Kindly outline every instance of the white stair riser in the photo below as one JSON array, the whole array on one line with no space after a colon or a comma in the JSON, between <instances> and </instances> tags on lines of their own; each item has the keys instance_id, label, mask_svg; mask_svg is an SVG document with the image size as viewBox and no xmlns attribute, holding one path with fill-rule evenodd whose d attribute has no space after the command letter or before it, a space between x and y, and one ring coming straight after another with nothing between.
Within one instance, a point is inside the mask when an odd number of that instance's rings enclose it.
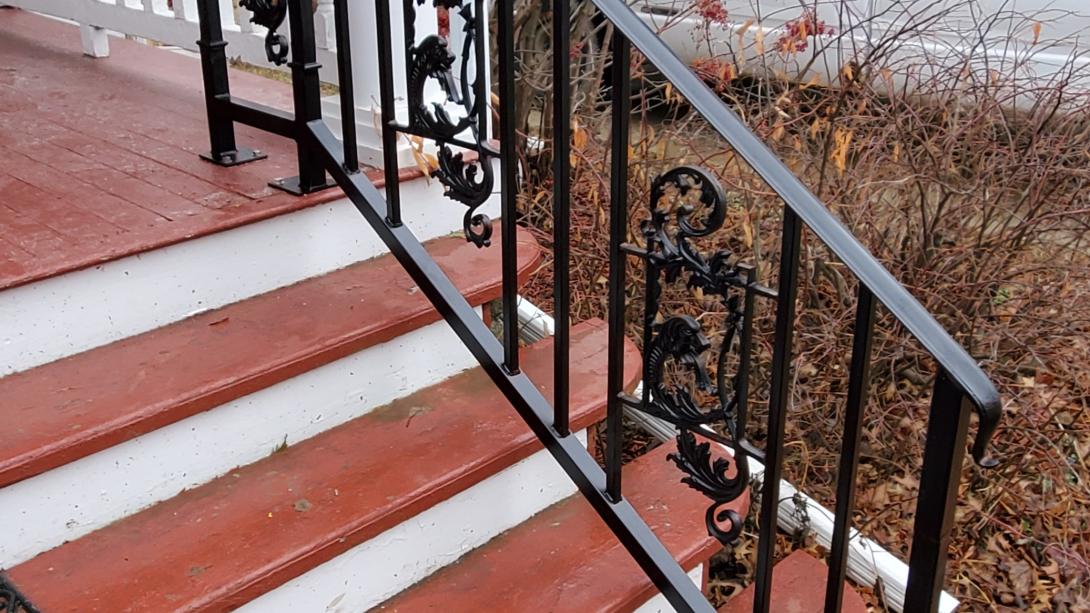
<instances>
[{"instance_id":1,"label":"white stair riser","mask_svg":"<svg viewBox=\"0 0 1090 613\"><path fill-rule=\"evenodd\" d=\"M216 308L386 253L387 249L349 200L344 199L284 215L0 292L0 321L12 324L0 326L0 376L29 368L166 325L202 311ZM419 239L425 240L461 231L464 206L443 196L440 183L422 179L401 183L404 218ZM498 215L498 199L494 198L480 210L494 217Z\"/></svg>"},{"instance_id":2,"label":"white stair riser","mask_svg":"<svg viewBox=\"0 0 1090 613\"><path fill-rule=\"evenodd\" d=\"M0 545L0 568L9 567L172 496L271 454L281 443L294 444L346 422L423 387L432 385L477 364L445 322L437 322L246 396L0 490L0 526L5 526Z\"/></svg>"},{"instance_id":3,"label":"white stair riser","mask_svg":"<svg viewBox=\"0 0 1090 613\"><path fill-rule=\"evenodd\" d=\"M660 592L652 597L645 603L636 609L633 613L674 613L675 609ZM702 564L689 571L688 575L695 585L703 587L703 566Z\"/></svg>"},{"instance_id":4,"label":"white stair riser","mask_svg":"<svg viewBox=\"0 0 1090 613\"><path fill-rule=\"evenodd\" d=\"M282 611L325 611L329 613L344 613L366 611L425 578L507 530L511 529L547 507L575 493L575 486L547 451L540 451L485 480L267 593L239 609L243 613L266 613ZM586 431L576 434L585 446Z\"/></svg>"}]
</instances>

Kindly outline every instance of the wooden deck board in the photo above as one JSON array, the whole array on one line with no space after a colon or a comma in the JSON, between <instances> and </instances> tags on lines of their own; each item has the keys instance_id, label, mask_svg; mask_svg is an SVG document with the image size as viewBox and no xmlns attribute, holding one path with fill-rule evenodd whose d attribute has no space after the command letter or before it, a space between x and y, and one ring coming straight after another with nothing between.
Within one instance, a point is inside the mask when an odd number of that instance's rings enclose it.
<instances>
[{"instance_id":1,"label":"wooden deck board","mask_svg":"<svg viewBox=\"0 0 1090 613\"><path fill-rule=\"evenodd\" d=\"M242 126L236 129L239 144L269 152L269 159L234 168L220 168L197 157L209 145L198 61L192 57L122 39L111 39L111 57L94 59L82 55L77 27L17 10L1 10L0 15L0 213L0 289L12 287L307 207L340 196L338 189L300 198L267 187L268 180L296 173L294 142ZM232 70L232 93L282 109L290 105L291 93L287 84Z\"/></svg>"}]
</instances>

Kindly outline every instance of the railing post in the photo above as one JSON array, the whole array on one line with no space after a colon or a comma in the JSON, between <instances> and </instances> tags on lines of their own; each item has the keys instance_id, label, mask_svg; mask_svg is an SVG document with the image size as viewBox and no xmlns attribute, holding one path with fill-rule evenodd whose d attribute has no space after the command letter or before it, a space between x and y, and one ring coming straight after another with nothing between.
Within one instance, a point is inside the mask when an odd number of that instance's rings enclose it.
<instances>
[{"instance_id":1,"label":"railing post","mask_svg":"<svg viewBox=\"0 0 1090 613\"><path fill-rule=\"evenodd\" d=\"M289 65L292 76L293 99L296 130L297 157L299 174L295 177L282 178L272 181L270 185L297 195L310 193L336 185L328 180L320 156L313 154L308 139L302 137L307 133L309 122L322 119L320 84L320 65L317 60L312 4L311 0L288 0L288 16L291 48Z\"/></svg>"},{"instance_id":2,"label":"railing post","mask_svg":"<svg viewBox=\"0 0 1090 613\"><path fill-rule=\"evenodd\" d=\"M780 482L782 475L784 439L787 408L790 401L792 348L795 319L802 222L793 210L785 204L784 211L778 286L778 299L773 350L768 422L768 439L765 452L765 469L761 497L758 555L755 582L754 612L766 612L770 610L774 552L778 519Z\"/></svg>"},{"instance_id":3,"label":"railing post","mask_svg":"<svg viewBox=\"0 0 1090 613\"><path fill-rule=\"evenodd\" d=\"M553 0L553 41L552 45L554 90L553 111L553 167L554 279L555 342L554 349L554 426L559 434L568 435L569 428L570 270L570 194L571 106L570 63L570 0Z\"/></svg>"},{"instance_id":4,"label":"railing post","mask_svg":"<svg viewBox=\"0 0 1090 613\"><path fill-rule=\"evenodd\" d=\"M349 172L359 172L359 165L356 132L354 89L352 70L352 58L350 24L348 9L348 0L333 0L335 33L333 45L335 47L338 61L339 95L341 110L341 127L345 169Z\"/></svg>"},{"instance_id":5,"label":"railing post","mask_svg":"<svg viewBox=\"0 0 1090 613\"><path fill-rule=\"evenodd\" d=\"M393 22L389 4L386 0L374 0L374 11L377 21L376 27L377 33L378 55L376 59L378 70L380 128L382 147L382 166L384 170L387 209L386 220L389 225L396 227L401 225L399 171L398 135L393 125L396 120L394 83L394 63Z\"/></svg>"},{"instance_id":6,"label":"railing post","mask_svg":"<svg viewBox=\"0 0 1090 613\"><path fill-rule=\"evenodd\" d=\"M516 266L517 262L517 171L519 162L517 152L515 80L514 0L499 0L496 4L498 15L498 64L500 149L502 237L503 241L501 246L502 294L504 365L509 373L520 372L517 306L518 283Z\"/></svg>"},{"instance_id":7,"label":"railing post","mask_svg":"<svg viewBox=\"0 0 1090 613\"><path fill-rule=\"evenodd\" d=\"M852 513L855 497L855 483L859 459L859 446L870 381L870 365L876 304L873 294L864 286L860 284L853 337L853 349L851 359L841 452L837 478L836 509L834 519L834 530L830 547L826 588L825 613L837 613L842 609L844 583L849 555Z\"/></svg>"},{"instance_id":8,"label":"railing post","mask_svg":"<svg viewBox=\"0 0 1090 613\"><path fill-rule=\"evenodd\" d=\"M222 166L233 166L267 157L264 153L246 148L238 148L235 141L234 124L227 112L222 108L222 104L230 99L228 70L225 48L227 44L223 37L219 0L197 0L200 38L197 42L200 53L204 92L211 147L209 152L201 155L203 159Z\"/></svg>"},{"instance_id":9,"label":"railing post","mask_svg":"<svg viewBox=\"0 0 1090 613\"><path fill-rule=\"evenodd\" d=\"M188 3L192 0L174 0L172 4L172 11L175 19L184 20L191 20L192 12L192 8L190 8Z\"/></svg>"},{"instance_id":10,"label":"railing post","mask_svg":"<svg viewBox=\"0 0 1090 613\"><path fill-rule=\"evenodd\" d=\"M952 382L945 372L940 370L936 378L931 402L909 566L909 571L904 610L922 613L937 611L943 583L951 530L955 513L960 475L964 460L971 409L961 390Z\"/></svg>"},{"instance_id":11,"label":"railing post","mask_svg":"<svg viewBox=\"0 0 1090 613\"><path fill-rule=\"evenodd\" d=\"M608 352L606 446L605 460L607 483L607 494L614 502L622 499L623 404L620 396L623 387L624 365L626 256L622 246L627 241L628 222L627 207L629 128L631 109L630 70L631 42L615 28L611 44L612 65L611 70L612 121L611 132L610 241L610 261L608 300L608 318L609 343Z\"/></svg>"}]
</instances>

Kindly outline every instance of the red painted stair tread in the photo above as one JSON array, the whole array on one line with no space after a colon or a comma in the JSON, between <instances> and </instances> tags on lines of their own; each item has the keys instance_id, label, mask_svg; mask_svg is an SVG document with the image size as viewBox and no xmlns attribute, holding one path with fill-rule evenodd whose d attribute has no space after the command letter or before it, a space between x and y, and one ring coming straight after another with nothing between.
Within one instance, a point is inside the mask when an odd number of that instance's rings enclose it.
<instances>
[{"instance_id":1,"label":"red painted stair tread","mask_svg":"<svg viewBox=\"0 0 1090 613\"><path fill-rule=\"evenodd\" d=\"M631 610L647 601L656 591L650 581L583 497L577 495L554 505L387 602L375 610L385 612L445 611L449 613L547 611L551 613ZM624 468L624 494L686 571L707 560L720 546L708 535L703 518L709 501L699 493L680 482L681 474L665 456L676 447L669 441ZM731 505L744 516L749 503L748 492Z\"/></svg>"},{"instance_id":2,"label":"red painted stair tread","mask_svg":"<svg viewBox=\"0 0 1090 613\"><path fill-rule=\"evenodd\" d=\"M40 473L266 387L441 319L393 257L386 255L186 319L155 330L0 379L0 422L7 425L0 457L0 487ZM472 304L478 305L500 297L500 245L481 250L457 236L429 241L428 251ZM541 251L527 232L519 231L519 272L524 279L540 261Z\"/></svg>"},{"instance_id":3,"label":"red painted stair tread","mask_svg":"<svg viewBox=\"0 0 1090 613\"><path fill-rule=\"evenodd\" d=\"M537 440L481 369L472 369L317 436L39 556L7 572L16 587L44 612L162 612L184 610L225 611L240 605L517 462L539 448ZM575 428L585 428L604 414L607 334L603 322L591 320L572 329L572 419ZM523 350L524 370L537 382L547 398L551 396L552 341L543 341ZM627 345L625 381L634 384L639 372L639 352Z\"/></svg>"},{"instance_id":4,"label":"red painted stair tread","mask_svg":"<svg viewBox=\"0 0 1090 613\"><path fill-rule=\"evenodd\" d=\"M774 566L770 610L776 613L823 613L828 567L821 561L804 551L799 550L793 552ZM719 609L719 613L750 613L753 609L753 604L755 588L752 584ZM841 613L864 613L868 610L862 598L849 584L845 583Z\"/></svg>"},{"instance_id":5,"label":"red painted stair tread","mask_svg":"<svg viewBox=\"0 0 1090 613\"><path fill-rule=\"evenodd\" d=\"M291 140L239 124L235 126L239 144L269 153L268 159L227 169L205 162L197 156L209 146L199 59L122 38L110 38L110 57L91 59L83 55L77 26L21 10L4 10L0 25L0 56L4 56L4 83L0 95L0 154L5 163L0 169L0 289L10 288L344 198L339 188L298 197L268 187L269 179L297 174L295 147ZM230 83L233 95L283 109L292 108L291 85L231 68ZM381 170L364 169L376 186L385 182ZM414 167L401 173L401 181L424 176Z\"/></svg>"}]
</instances>

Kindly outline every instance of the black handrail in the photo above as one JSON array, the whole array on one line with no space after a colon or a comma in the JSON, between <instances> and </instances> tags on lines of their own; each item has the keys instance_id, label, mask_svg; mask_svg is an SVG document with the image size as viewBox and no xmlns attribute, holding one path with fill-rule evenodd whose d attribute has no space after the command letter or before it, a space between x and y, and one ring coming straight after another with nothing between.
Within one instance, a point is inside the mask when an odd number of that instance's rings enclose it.
<instances>
[{"instance_id":1,"label":"black handrail","mask_svg":"<svg viewBox=\"0 0 1090 613\"><path fill-rule=\"evenodd\" d=\"M985 454L1002 412L998 392L977 363L825 207L739 117L667 46L623 0L591 0L614 28L613 64L620 62L628 69L628 45L634 46L784 201L784 217L767 428L767 442L762 458L766 463L763 482L753 611L766 612L771 609L773 564L788 401L801 228L804 223L859 280L860 288L845 426L838 477L837 510L826 585L826 612L839 611L846 571L858 452L859 430L869 382L870 338L872 333L874 301L879 301L938 362L925 445L923 469L912 543L905 606L907 611L935 611L941 591L968 427L966 399L980 418L972 449L974 460L986 467L996 463ZM694 482L693 467L678 463L690 476L688 482L718 502L728 499L735 483L705 474ZM745 473L747 447L744 418L730 421L730 404L721 407L732 435L725 442L734 448L739 473ZM672 422L680 428L679 444L688 443L688 462L701 454L692 441L690 418L674 411ZM720 517L733 525L726 533L709 519L709 531L724 540L735 537L740 519L725 513ZM696 273L707 263L684 256L676 263ZM669 256L668 237L656 241L658 258ZM645 401L637 409L662 411L662 404ZM705 194L706 201L721 206L722 194ZM614 88L613 97L626 97L627 89ZM624 139L619 130L615 116L613 139ZM645 344L658 340L645 332ZM724 298L729 294L725 287L716 288ZM693 183L681 182L678 187L688 190ZM649 284L655 266L649 264Z\"/></svg>"},{"instance_id":2,"label":"black handrail","mask_svg":"<svg viewBox=\"0 0 1090 613\"><path fill-rule=\"evenodd\" d=\"M310 0L288 0L287 7L250 0L244 3L268 29L269 60L283 63L287 54L276 28L289 16L294 115L229 96L224 45L218 25L218 0L199 0L202 25L201 49L212 150L205 159L228 166L261 157L235 145L233 123L243 123L293 139L298 147L299 177L274 183L299 194L326 187L329 173L554 458L670 603L680 611L712 611L709 603L622 495L622 411L629 407L663 417L678 427L677 453L669 455L688 483L714 501L706 515L709 534L726 543L738 538L743 520L730 505L748 488L748 457L765 461L753 610L769 612L786 420L789 406L793 334L803 225L809 227L860 280L836 503L837 512L827 578L826 612L839 611L846 569L860 430L866 403L875 304L880 301L937 360L939 367L932 396L904 610L937 610L972 406L981 419L972 455L981 463L1000 414L999 395L977 364L705 84L685 66L622 0L591 0L613 25L611 77L613 90L607 427L604 472L569 430L567 402L555 398L552 406L518 367L515 252L516 140L513 126L515 89L513 1L498 1L500 150L487 143L488 108L486 82L484 0L434 4L439 11L457 8L465 23L460 87L452 73L453 57L443 36L414 37L416 0L403 0L410 120L398 124L393 111L393 52L387 0L377 0L384 156L387 178L385 199L356 167L354 132L349 126L340 144L321 119ZM649 215L642 225L646 247L627 244L629 105L629 56L633 46L654 64L785 202L779 285L775 290L758 284L754 268L723 250L705 255L687 241L720 229L725 217L726 195L712 176L698 167L676 167L653 180ZM503 339L498 341L402 222L395 149L398 132L428 138L439 146L437 175L452 198L468 206L463 221L466 238L481 247L490 245L491 220L476 211L493 192L493 161L499 160L503 221ZM688 283L720 298L728 313L720 361L738 338L739 367L729 385L721 361L713 385L703 364L709 345L698 322L682 314L661 319L660 286L680 280L683 270ZM754 303L758 297L777 301L766 445L762 451L745 439ZM555 170L557 324L566 326L568 262L570 84L562 83L554 92ZM646 265L643 398L623 394L626 265L628 256L638 256ZM701 407L688 395L663 383L663 366L669 358L687 365L701 388L718 391L719 406ZM708 209L702 226L690 224L686 212L665 213L657 202L671 192L698 196ZM556 40L552 52L559 79L570 67L565 31L569 0L553 0ZM427 79L437 79L451 103L462 105L467 116L457 120L422 100ZM556 392L566 396L568 335L561 331L555 340ZM347 78L349 50L345 0L336 0L342 78ZM694 434L732 447L734 471L711 451L710 442L698 443ZM351 87L341 91L342 105L353 106ZM478 75L470 81L466 67L472 57ZM477 158L466 158L453 148L471 149Z\"/></svg>"},{"instance_id":3,"label":"black handrail","mask_svg":"<svg viewBox=\"0 0 1090 613\"><path fill-rule=\"evenodd\" d=\"M483 369L613 532L656 586L678 611L713 611L701 592L626 499L615 499L606 493L606 475L577 437L558 433L552 426L552 408L535 384L524 373L513 373L506 367L504 347L406 226L391 226L386 223L386 202L363 173L351 174L345 171L338 141L322 120L310 122L305 139L315 152L319 154L333 178L391 251L393 255L481 365ZM503 235L503 242L515 241L514 235Z\"/></svg>"},{"instance_id":4,"label":"black handrail","mask_svg":"<svg viewBox=\"0 0 1090 613\"><path fill-rule=\"evenodd\" d=\"M946 331L931 315L885 268L744 123L667 45L623 0L591 0L601 12L662 74L687 101L731 146L829 248L888 310L924 347L970 399L980 418L978 433L973 446L973 457L979 462L985 461L986 448L1000 417L1001 403L997 389L973 358Z\"/></svg>"}]
</instances>

